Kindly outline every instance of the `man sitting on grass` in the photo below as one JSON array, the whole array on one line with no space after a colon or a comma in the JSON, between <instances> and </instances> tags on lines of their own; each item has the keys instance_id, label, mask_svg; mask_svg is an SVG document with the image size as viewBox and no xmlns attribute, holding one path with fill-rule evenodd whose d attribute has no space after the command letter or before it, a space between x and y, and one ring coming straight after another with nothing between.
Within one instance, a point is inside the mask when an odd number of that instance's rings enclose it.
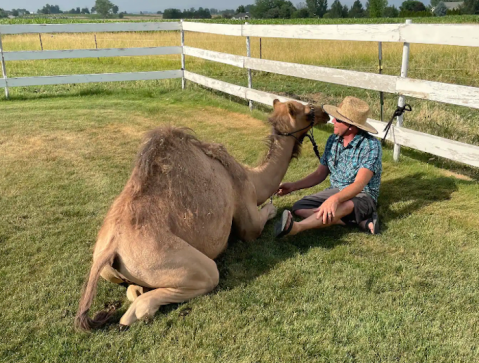
<instances>
[{"instance_id":1,"label":"man sitting on grass","mask_svg":"<svg viewBox=\"0 0 479 363\"><path fill-rule=\"evenodd\" d=\"M331 187L321 192L304 197L293 205L293 212L304 220L298 222L294 222L290 211L285 210L275 228L275 237L281 237L285 235L293 235L309 229L327 227L335 224L346 225L357 225L367 233L375 234L379 233L379 226L376 208L382 170L382 151L380 142L367 132L377 134L376 129L366 122L370 110L368 104L362 100L352 97L346 97L338 107L327 105L323 106L324 111L333 117L334 134L329 137L319 166L317 170L303 179L292 183L284 183L280 185L277 194L283 196L295 191L317 185L324 181L329 174Z\"/></svg>"}]
</instances>

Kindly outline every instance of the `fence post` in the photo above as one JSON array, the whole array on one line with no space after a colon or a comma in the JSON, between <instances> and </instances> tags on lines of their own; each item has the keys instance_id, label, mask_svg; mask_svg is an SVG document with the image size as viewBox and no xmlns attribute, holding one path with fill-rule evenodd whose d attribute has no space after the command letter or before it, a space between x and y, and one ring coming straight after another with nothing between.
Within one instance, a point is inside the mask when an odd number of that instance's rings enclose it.
<instances>
[{"instance_id":1,"label":"fence post","mask_svg":"<svg viewBox=\"0 0 479 363\"><path fill-rule=\"evenodd\" d=\"M401 73L400 78L406 78L408 71L409 61L410 43L405 42L403 46L402 64L401 69ZM394 143L394 147L393 158L395 162L399 161L400 151L400 145ZM405 104L405 96L401 95L398 100L398 106L402 108ZM396 127L401 127L403 122L403 114L397 118ZM412 22L410 19L406 20L406 24L411 24Z\"/></svg>"},{"instance_id":2,"label":"fence post","mask_svg":"<svg viewBox=\"0 0 479 363\"><path fill-rule=\"evenodd\" d=\"M2 69L2 74L5 81L5 95L8 100L9 97L9 93L7 83L7 76L5 63L4 58L2 41L1 37L1 33L0 35L0 58Z\"/></svg>"},{"instance_id":3,"label":"fence post","mask_svg":"<svg viewBox=\"0 0 479 363\"><path fill-rule=\"evenodd\" d=\"M378 45L378 54L379 66L378 71L379 69L379 74L382 74L382 42L379 42ZM384 99L384 94L381 90L380 93L380 120L383 121L383 117Z\"/></svg>"},{"instance_id":4,"label":"fence post","mask_svg":"<svg viewBox=\"0 0 479 363\"><path fill-rule=\"evenodd\" d=\"M259 41L260 58L261 60L262 58L262 38L260 38Z\"/></svg>"},{"instance_id":5,"label":"fence post","mask_svg":"<svg viewBox=\"0 0 479 363\"><path fill-rule=\"evenodd\" d=\"M246 39L247 57L251 57L250 36L247 36ZM252 87L252 74L251 69L248 69L248 88L251 89ZM253 109L253 104L252 100L248 100L249 104L249 108L251 112ZM245 25L249 24L246 21Z\"/></svg>"},{"instance_id":6,"label":"fence post","mask_svg":"<svg viewBox=\"0 0 479 363\"><path fill-rule=\"evenodd\" d=\"M39 33L39 39L42 52L43 50L43 46L42 42L41 33Z\"/></svg>"},{"instance_id":7,"label":"fence post","mask_svg":"<svg viewBox=\"0 0 479 363\"><path fill-rule=\"evenodd\" d=\"M98 49L97 42L96 34L94 34L95 48L96 49ZM98 60L100 60L98 56L97 59Z\"/></svg>"},{"instance_id":8,"label":"fence post","mask_svg":"<svg viewBox=\"0 0 479 363\"><path fill-rule=\"evenodd\" d=\"M183 24L184 20L182 18L181 23L181 67L183 71L182 78L182 89L184 90L186 86L186 82L184 74L185 68L185 60L184 47L185 43L184 39L184 33Z\"/></svg>"}]
</instances>

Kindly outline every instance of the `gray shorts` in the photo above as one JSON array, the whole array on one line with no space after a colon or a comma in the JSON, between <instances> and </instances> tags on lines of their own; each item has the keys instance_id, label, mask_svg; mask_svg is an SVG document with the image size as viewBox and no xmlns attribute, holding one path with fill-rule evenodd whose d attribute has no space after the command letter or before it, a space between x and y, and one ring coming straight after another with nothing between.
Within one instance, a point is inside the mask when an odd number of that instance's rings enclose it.
<instances>
[{"instance_id":1,"label":"gray shorts","mask_svg":"<svg viewBox=\"0 0 479 363\"><path fill-rule=\"evenodd\" d=\"M351 199L354 205L354 209L352 213L342 218L342 221L348 224L357 224L371 217L376 210L376 203L372 197L365 193L359 193L357 196ZM302 209L312 209L319 208L325 200L326 200L331 196L339 192L339 188L331 188L305 197L295 203L292 208L293 212Z\"/></svg>"}]
</instances>

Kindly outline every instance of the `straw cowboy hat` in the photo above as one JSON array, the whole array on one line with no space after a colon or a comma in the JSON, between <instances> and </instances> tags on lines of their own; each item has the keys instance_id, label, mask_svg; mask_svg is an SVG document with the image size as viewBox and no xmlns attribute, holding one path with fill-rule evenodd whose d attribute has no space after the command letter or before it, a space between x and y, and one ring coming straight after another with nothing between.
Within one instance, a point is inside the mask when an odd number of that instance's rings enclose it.
<instances>
[{"instance_id":1,"label":"straw cowboy hat","mask_svg":"<svg viewBox=\"0 0 479 363\"><path fill-rule=\"evenodd\" d=\"M330 105L323 105L323 110L331 116L342 122L358 127L358 128L374 134L378 134L378 131L371 125L367 121L367 119L370 114L370 108L366 102L354 97L348 96L340 103L338 107Z\"/></svg>"}]
</instances>

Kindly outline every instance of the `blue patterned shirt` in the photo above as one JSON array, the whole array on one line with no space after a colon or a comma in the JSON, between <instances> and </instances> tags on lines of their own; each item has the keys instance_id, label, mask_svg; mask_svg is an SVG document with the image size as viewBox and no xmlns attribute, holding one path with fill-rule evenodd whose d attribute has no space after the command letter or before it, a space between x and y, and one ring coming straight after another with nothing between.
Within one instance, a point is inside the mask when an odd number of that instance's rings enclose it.
<instances>
[{"instance_id":1,"label":"blue patterned shirt","mask_svg":"<svg viewBox=\"0 0 479 363\"><path fill-rule=\"evenodd\" d=\"M341 190L350 185L354 182L360 168L366 168L374 172L373 176L362 192L367 193L377 202L379 191L382 168L382 148L379 140L367 133L360 131L348 145L344 147L343 140L334 134L329 137L326 144L325 151L321 159L321 163L329 168L331 188L338 188Z\"/></svg>"}]
</instances>

